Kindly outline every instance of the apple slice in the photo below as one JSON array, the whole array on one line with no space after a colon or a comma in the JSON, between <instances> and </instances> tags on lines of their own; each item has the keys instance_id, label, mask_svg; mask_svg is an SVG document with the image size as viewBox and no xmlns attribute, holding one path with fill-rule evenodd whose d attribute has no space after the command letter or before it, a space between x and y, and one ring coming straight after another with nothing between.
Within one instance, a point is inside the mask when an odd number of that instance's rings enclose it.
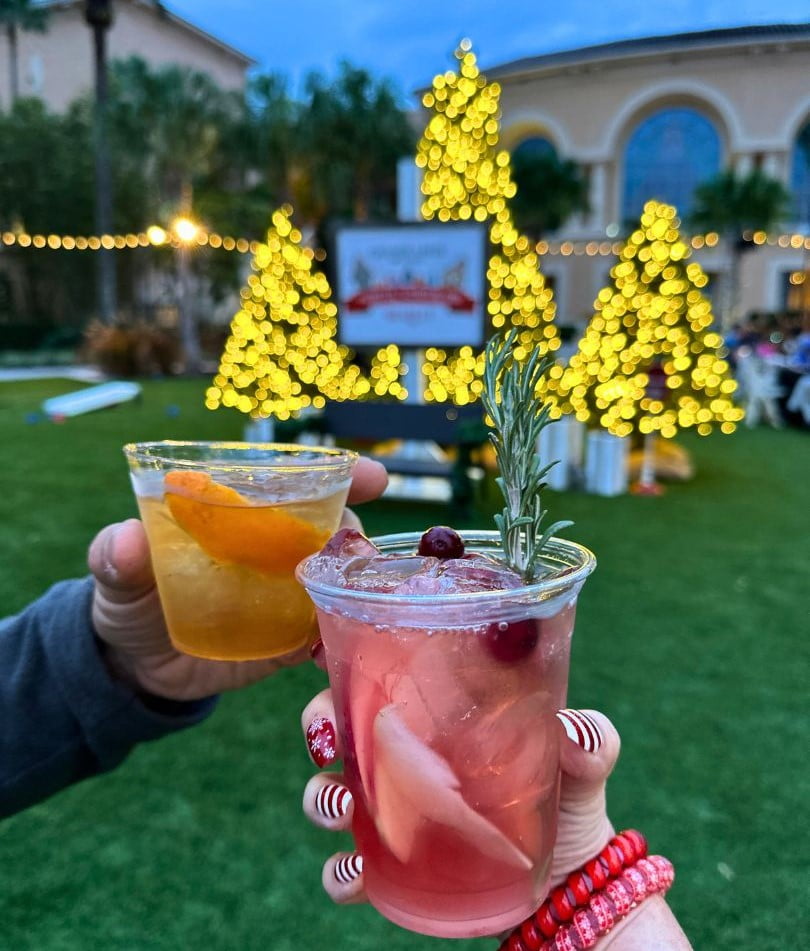
<instances>
[{"instance_id":1,"label":"apple slice","mask_svg":"<svg viewBox=\"0 0 810 951\"><path fill-rule=\"evenodd\" d=\"M405 724L396 705L390 704L379 711L374 721L374 768L375 818L379 834L391 852L404 864L412 855L418 827L424 819L453 828L468 844L494 860L527 871L532 868L533 862L493 824L469 807L460 793L460 782L447 762L417 737Z\"/></svg>"},{"instance_id":2,"label":"apple slice","mask_svg":"<svg viewBox=\"0 0 810 951\"><path fill-rule=\"evenodd\" d=\"M397 667L396 653L389 639L376 636L366 625L347 618L334 619L335 633L340 636L342 657L346 658L343 667L345 671L344 712L348 732L350 732L360 781L369 809L373 811L374 793L374 741L373 726L378 712L392 701L385 688L385 671Z\"/></svg>"}]
</instances>

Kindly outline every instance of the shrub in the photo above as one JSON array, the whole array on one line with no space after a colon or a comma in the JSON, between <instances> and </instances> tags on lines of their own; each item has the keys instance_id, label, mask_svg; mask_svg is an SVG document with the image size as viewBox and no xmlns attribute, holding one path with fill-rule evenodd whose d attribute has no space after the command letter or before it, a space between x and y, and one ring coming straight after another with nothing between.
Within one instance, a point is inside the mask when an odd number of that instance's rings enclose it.
<instances>
[{"instance_id":1,"label":"shrub","mask_svg":"<svg viewBox=\"0 0 810 951\"><path fill-rule=\"evenodd\" d=\"M85 333L82 355L83 359L94 364L109 375L124 377L167 375L175 373L180 353L178 341L173 333L143 322L128 324L122 323L106 325L94 320L88 327Z\"/></svg>"}]
</instances>

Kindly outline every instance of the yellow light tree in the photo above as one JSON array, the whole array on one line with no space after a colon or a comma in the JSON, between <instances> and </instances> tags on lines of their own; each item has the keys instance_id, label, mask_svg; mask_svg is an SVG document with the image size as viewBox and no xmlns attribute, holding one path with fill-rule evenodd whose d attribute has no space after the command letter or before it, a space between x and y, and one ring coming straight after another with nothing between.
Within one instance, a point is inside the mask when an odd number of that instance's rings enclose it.
<instances>
[{"instance_id":1,"label":"yellow light tree","mask_svg":"<svg viewBox=\"0 0 810 951\"><path fill-rule=\"evenodd\" d=\"M552 416L573 412L580 421L596 424L619 436L657 433L666 438L674 437L680 429L694 427L705 436L718 424L723 433L732 432L744 413L731 400L736 387L727 363L719 354L723 338L712 329L713 319L710 301L701 293L708 281L699 264L688 260L691 252L681 237L675 208L653 200L646 204L638 226L628 238L611 273L612 284L600 291L593 316L575 354L565 368L557 366L551 369L549 385L557 400Z\"/></svg>"},{"instance_id":2,"label":"yellow light tree","mask_svg":"<svg viewBox=\"0 0 810 951\"><path fill-rule=\"evenodd\" d=\"M399 349L393 345L377 350L367 376L351 360L350 351L336 342L336 310L325 275L313 269L313 251L300 246L301 235L292 225L289 206L274 212L272 226L254 258L254 272L242 294L242 304L234 319L218 373L205 398L208 407L232 406L256 418L271 416L283 420L310 406L321 407L326 399L356 399L388 396L403 400L408 393L401 381L405 371ZM521 328L519 358L532 349L554 352L561 342L553 322L555 311L551 290L546 286L532 242L515 229L506 201L515 194L506 151L498 150L500 85L484 80L468 41L463 41L456 53L460 68L437 76L423 103L433 112L418 147L416 162L424 169L422 214L425 219L477 221L487 224L493 252L487 267L489 331L512 326ZM453 351L429 347L425 352L426 400L463 405L477 399L482 389L483 355L469 346Z\"/></svg>"},{"instance_id":3,"label":"yellow light tree","mask_svg":"<svg viewBox=\"0 0 810 951\"><path fill-rule=\"evenodd\" d=\"M459 63L458 72L449 71L434 78L432 90L423 96L423 104L432 112L417 150L416 163L424 169L422 214L425 219L476 221L488 224L493 252L487 265L489 330L515 326L521 328L520 341L525 353L538 347L545 352L558 349L560 342L554 320L555 309L550 288L546 286L532 242L515 229L506 201L515 194L515 184L511 181L509 153L498 149L500 85L488 82L480 72L469 41L464 40L456 52ZM425 353L426 399L438 402L451 401L463 405L477 398L482 390L483 354L474 352L472 346L453 351L430 347Z\"/></svg>"},{"instance_id":4,"label":"yellow light tree","mask_svg":"<svg viewBox=\"0 0 810 951\"><path fill-rule=\"evenodd\" d=\"M241 293L241 306L233 318L217 374L205 395L207 408L233 407L255 419L271 416L283 421L309 407L322 408L326 399L342 400L389 394L399 399L405 393L398 381L401 372L399 356L394 347L380 349L373 361L369 378L351 360L351 351L336 341L336 308L326 276L313 267L315 252L302 244L302 233L291 223L292 207L284 206L274 212L265 243L259 244L252 261L253 271Z\"/></svg>"}]
</instances>

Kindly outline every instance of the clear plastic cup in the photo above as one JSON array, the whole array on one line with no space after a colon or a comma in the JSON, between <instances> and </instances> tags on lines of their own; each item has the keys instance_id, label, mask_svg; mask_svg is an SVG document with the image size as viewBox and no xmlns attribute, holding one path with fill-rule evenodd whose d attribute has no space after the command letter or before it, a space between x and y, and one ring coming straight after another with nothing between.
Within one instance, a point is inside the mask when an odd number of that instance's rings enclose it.
<instances>
[{"instance_id":1,"label":"clear plastic cup","mask_svg":"<svg viewBox=\"0 0 810 951\"><path fill-rule=\"evenodd\" d=\"M364 862L364 881L370 902L385 916L404 928L438 937L455 938L491 935L511 928L534 911L547 892L556 830L559 790L559 728L554 713L566 705L570 645L578 593L596 562L591 552L575 543L553 538L545 551L541 581L509 590L449 594L407 595L345 588L337 571L324 572L322 556L311 556L299 566L297 576L315 602L343 746L346 778L354 798L353 834ZM498 532L462 532L467 551L502 557ZM411 555L418 549L419 533L372 539L384 554Z\"/></svg>"},{"instance_id":2,"label":"clear plastic cup","mask_svg":"<svg viewBox=\"0 0 810 951\"><path fill-rule=\"evenodd\" d=\"M136 498L149 542L155 577L173 645L183 652L207 658L237 660L264 658L287 654L312 642L317 632L312 604L293 574L300 559L317 550L338 527L357 455L347 450L292 445L221 442L160 442L128 444L124 449Z\"/></svg>"}]
</instances>

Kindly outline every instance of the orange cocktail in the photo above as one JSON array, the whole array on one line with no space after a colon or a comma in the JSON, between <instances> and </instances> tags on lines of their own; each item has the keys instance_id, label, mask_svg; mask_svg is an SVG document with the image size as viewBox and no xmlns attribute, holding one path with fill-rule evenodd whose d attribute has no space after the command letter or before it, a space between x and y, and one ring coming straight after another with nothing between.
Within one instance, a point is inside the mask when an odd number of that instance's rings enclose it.
<instances>
[{"instance_id":1,"label":"orange cocktail","mask_svg":"<svg viewBox=\"0 0 810 951\"><path fill-rule=\"evenodd\" d=\"M296 565L306 556L318 550L339 524L357 455L346 450L267 444L186 442L154 442L125 446L133 485L148 538L158 588L172 643L181 651L206 658L239 660L274 657L307 645L317 633L313 604L293 576Z\"/></svg>"}]
</instances>

